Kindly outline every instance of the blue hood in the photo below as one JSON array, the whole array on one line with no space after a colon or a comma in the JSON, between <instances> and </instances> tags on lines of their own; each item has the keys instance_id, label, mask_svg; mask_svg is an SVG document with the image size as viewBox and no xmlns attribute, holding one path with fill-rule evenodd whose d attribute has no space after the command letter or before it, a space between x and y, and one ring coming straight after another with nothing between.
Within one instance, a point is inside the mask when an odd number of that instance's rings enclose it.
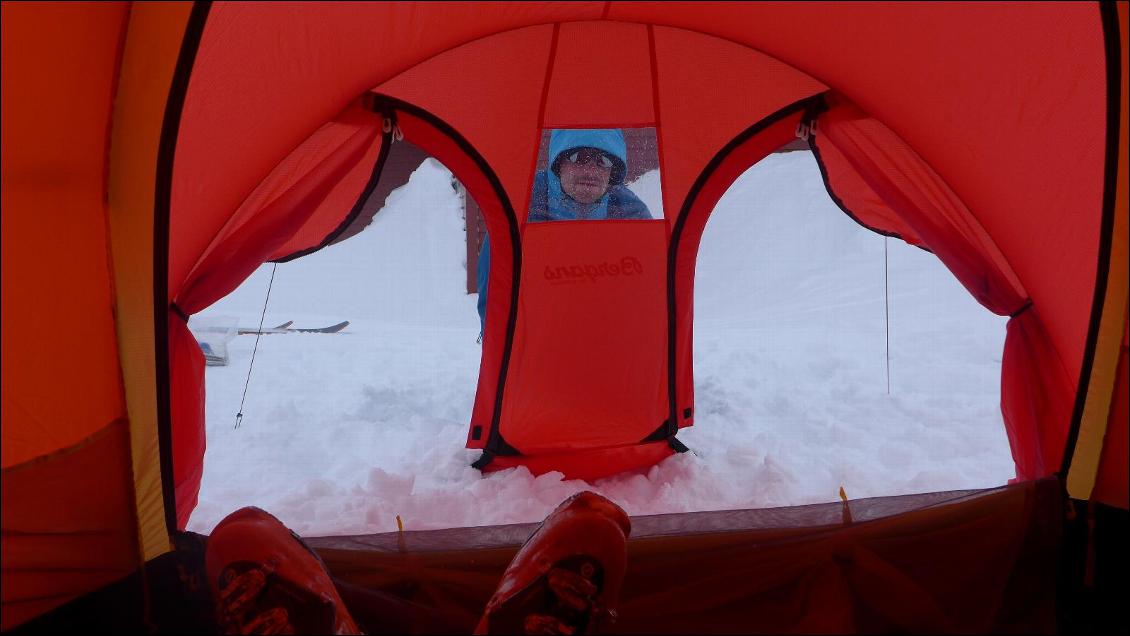
<instances>
[{"instance_id":1,"label":"blue hood","mask_svg":"<svg viewBox=\"0 0 1130 636\"><path fill-rule=\"evenodd\" d=\"M626 142L620 129L553 129L550 136L549 153L549 168L546 172L547 184L547 208L550 218L556 220L579 219L608 219L609 195L614 187L623 181L626 163ZM553 168L559 156L570 150L583 147L597 148L620 160L620 165L613 168L609 190L600 200L593 204L582 204L567 196L562 189L557 173Z\"/></svg>"},{"instance_id":2,"label":"blue hood","mask_svg":"<svg viewBox=\"0 0 1130 636\"><path fill-rule=\"evenodd\" d=\"M613 169L612 185L619 185L623 180L626 166L627 152L625 139L620 129L552 129L549 147L549 164L551 171L558 158L562 153L575 148L590 147L599 149L620 160L620 165Z\"/></svg>"}]
</instances>

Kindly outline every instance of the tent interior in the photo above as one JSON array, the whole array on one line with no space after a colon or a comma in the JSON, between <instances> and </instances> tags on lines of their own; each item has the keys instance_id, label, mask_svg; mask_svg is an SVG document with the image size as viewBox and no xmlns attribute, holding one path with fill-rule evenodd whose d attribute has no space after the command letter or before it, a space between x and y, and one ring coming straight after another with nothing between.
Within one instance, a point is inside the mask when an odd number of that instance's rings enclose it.
<instances>
[{"instance_id":1,"label":"tent interior","mask_svg":"<svg viewBox=\"0 0 1130 636\"><path fill-rule=\"evenodd\" d=\"M263 263L301 258L348 236L381 182L382 170L402 139L443 163L477 203L491 244L489 294L477 390L466 437L485 471L520 465L590 479L652 464L684 448L676 434L694 423L693 308L696 258L704 229L719 199L746 169L799 136L816 156L830 196L859 225L931 251L986 310L1008 318L1001 374L1001 411L1018 477L1007 486L782 508L635 517L617 632L1073 631L1112 621L1126 627L1114 600L1126 591L1127 453L1127 3L929 5L621 3L30 4L3 3L3 630L49 631L71 626L176 632L213 629L201 560L206 537L184 530L199 493L204 453L204 357L187 321L233 290ZM371 633L470 631L502 570L534 526L523 524L310 539L339 584L350 608ZM650 221L531 224L526 218L544 130L654 127L662 178L662 214ZM597 341L531 328L597 306L617 324L643 304L650 309L638 330ZM563 258L634 265L615 285L555 286L547 275Z\"/></svg>"}]
</instances>

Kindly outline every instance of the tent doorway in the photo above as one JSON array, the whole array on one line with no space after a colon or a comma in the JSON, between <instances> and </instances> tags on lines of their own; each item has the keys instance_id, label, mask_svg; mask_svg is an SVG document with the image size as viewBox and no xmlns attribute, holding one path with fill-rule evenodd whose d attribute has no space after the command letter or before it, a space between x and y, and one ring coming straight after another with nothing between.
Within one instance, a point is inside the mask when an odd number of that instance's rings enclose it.
<instances>
[{"instance_id":1,"label":"tent doorway","mask_svg":"<svg viewBox=\"0 0 1130 636\"><path fill-rule=\"evenodd\" d=\"M425 489L438 472L467 468L475 453L462 448L467 414L474 396L480 354L475 296L465 291L466 230L461 197L450 172L435 159L425 157L394 191L371 194L385 198L362 231L304 257L276 264L263 326L293 322L286 332L268 329L259 338L253 367L256 333L239 334L229 343L230 364L206 369L207 444L200 499L187 528L205 534L231 510L250 503L269 509L305 534L335 534L396 529L395 514L418 518L407 505L414 487ZM258 325L274 264L264 264L234 292L191 319L189 326L229 315L242 327ZM343 331L331 334L294 331L345 321L351 321ZM250 366L251 373L239 429L233 427Z\"/></svg>"},{"instance_id":2,"label":"tent doorway","mask_svg":"<svg viewBox=\"0 0 1130 636\"><path fill-rule=\"evenodd\" d=\"M933 254L863 228L842 212L828 194L813 154L805 150L770 154L741 175L719 200L706 224L697 253L694 296L694 370L697 422L680 436L722 476L733 475L733 488L744 490L744 508L832 501L842 485L851 498L1000 486L1016 475L1000 409L1000 366L1007 318L996 316L977 303Z\"/></svg>"}]
</instances>

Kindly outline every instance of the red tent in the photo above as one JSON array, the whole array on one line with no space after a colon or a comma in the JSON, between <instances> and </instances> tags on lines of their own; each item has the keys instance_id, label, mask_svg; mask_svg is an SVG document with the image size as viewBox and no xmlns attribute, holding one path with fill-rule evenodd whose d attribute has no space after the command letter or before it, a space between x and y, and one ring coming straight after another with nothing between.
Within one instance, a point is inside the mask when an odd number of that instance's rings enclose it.
<instances>
[{"instance_id":1,"label":"red tent","mask_svg":"<svg viewBox=\"0 0 1130 636\"><path fill-rule=\"evenodd\" d=\"M3 3L3 629L186 552L171 552L197 499L204 450L203 359L185 321L238 286L259 264L315 251L345 233L379 181L383 163L400 135L451 168L481 208L492 243L488 317L468 447L483 449L486 470L520 464L586 478L653 463L680 448L675 434L693 423L692 299L699 238L718 199L743 170L798 135L810 141L832 196L859 224L931 250L986 309L1010 317L1002 373L1002 409L1020 483L1010 488L945 501L913 499L876 514L888 523L827 530L827 519L797 513L789 530L738 514L718 527L695 514L639 540L643 571L681 571L680 560L727 545L742 553L724 562L735 577L772 555L777 585L737 586L726 576L683 592L701 603L675 612L661 590L628 586L656 628L704 624L726 629L910 626L978 630L1047 623L1017 621L1054 583L1053 554L1064 537L1032 533L1061 518L1057 492L1102 511L1127 509L1126 2L1053 4L591 3L31 4ZM646 223L526 224L525 214L543 128L655 127L665 216ZM975 550L992 574L971 588L961 573L918 570L930 549L914 539L925 529L979 518L1000 536ZM564 291L542 275L547 267L625 262L638 273ZM753 550L750 538L773 525L775 540L824 527L834 538L796 553ZM718 609L759 607L789 581L793 608L761 623ZM612 327L602 339L582 338L565 328L582 306L599 307ZM921 593L914 600L882 594L913 572ZM859 551L872 530L902 546L893 552ZM965 521L941 546L993 534ZM1051 575L1022 590L1011 582L1026 566ZM812 623L817 599L842 609L826 624ZM376 547L340 556L354 565L376 557ZM908 624L892 607L902 604L927 620ZM631 332L615 328L628 316L646 316Z\"/></svg>"}]
</instances>

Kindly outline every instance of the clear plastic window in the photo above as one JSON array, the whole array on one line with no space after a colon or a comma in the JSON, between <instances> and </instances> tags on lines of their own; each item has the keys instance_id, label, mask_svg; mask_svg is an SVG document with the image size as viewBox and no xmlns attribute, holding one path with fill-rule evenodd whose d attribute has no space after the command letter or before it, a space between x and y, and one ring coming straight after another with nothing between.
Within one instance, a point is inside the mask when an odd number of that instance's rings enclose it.
<instances>
[{"instance_id":1,"label":"clear plastic window","mask_svg":"<svg viewBox=\"0 0 1130 636\"><path fill-rule=\"evenodd\" d=\"M662 199L655 128L602 128L598 129L547 129L543 131L537 169L533 181L528 220L534 222L578 220L646 220L663 218Z\"/></svg>"}]
</instances>

